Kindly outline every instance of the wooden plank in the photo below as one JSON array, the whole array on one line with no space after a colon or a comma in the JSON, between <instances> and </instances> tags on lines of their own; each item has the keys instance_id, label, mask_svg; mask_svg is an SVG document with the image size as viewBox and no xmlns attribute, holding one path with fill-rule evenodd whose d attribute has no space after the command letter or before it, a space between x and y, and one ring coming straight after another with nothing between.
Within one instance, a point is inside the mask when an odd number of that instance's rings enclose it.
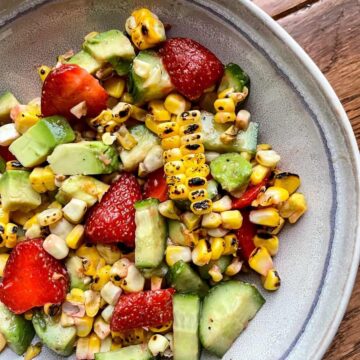
<instances>
[{"instance_id":1,"label":"wooden plank","mask_svg":"<svg viewBox=\"0 0 360 360\"><path fill-rule=\"evenodd\" d=\"M351 122L359 145L360 145L360 15L360 0L323 0L301 10L287 16L278 21L300 44L305 50L314 60L329 80L343 104Z\"/></svg>"}]
</instances>

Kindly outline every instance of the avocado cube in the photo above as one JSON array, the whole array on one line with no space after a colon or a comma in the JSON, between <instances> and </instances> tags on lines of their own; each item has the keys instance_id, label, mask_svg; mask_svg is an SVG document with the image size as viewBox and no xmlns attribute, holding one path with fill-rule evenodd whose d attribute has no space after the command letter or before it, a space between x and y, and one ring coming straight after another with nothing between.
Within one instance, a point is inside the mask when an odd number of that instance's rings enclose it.
<instances>
[{"instance_id":1,"label":"avocado cube","mask_svg":"<svg viewBox=\"0 0 360 360\"><path fill-rule=\"evenodd\" d=\"M229 192L237 191L248 185L248 184L252 170L252 167L250 163L238 153L227 153L219 156L210 163L211 174L216 181L219 182L223 189Z\"/></svg>"},{"instance_id":2,"label":"avocado cube","mask_svg":"<svg viewBox=\"0 0 360 360\"><path fill-rule=\"evenodd\" d=\"M91 74L93 74L101 68L102 64L103 63L99 61L92 56L90 54L83 50L82 50L76 54L69 59L67 63L70 64L75 64L81 67L87 71Z\"/></svg>"},{"instance_id":3,"label":"avocado cube","mask_svg":"<svg viewBox=\"0 0 360 360\"><path fill-rule=\"evenodd\" d=\"M30 321L25 320L23 316L12 313L4 304L0 302L0 332L5 338L9 346L16 354L21 355L26 351L32 340L35 334L33 327Z\"/></svg>"},{"instance_id":4,"label":"avocado cube","mask_svg":"<svg viewBox=\"0 0 360 360\"><path fill-rule=\"evenodd\" d=\"M34 125L25 133L19 138L13 142L9 148L10 152L20 161L23 166L28 167L33 167L42 163L46 160L46 158L58 144L68 143L74 141L75 135L71 127L65 118L60 116L52 116L54 117L43 118Z\"/></svg>"},{"instance_id":5,"label":"avocado cube","mask_svg":"<svg viewBox=\"0 0 360 360\"><path fill-rule=\"evenodd\" d=\"M11 120L10 116L10 112L12 108L19 104L18 100L15 97L11 92L7 91L0 95L0 123L1 125L7 123Z\"/></svg>"},{"instance_id":6,"label":"avocado cube","mask_svg":"<svg viewBox=\"0 0 360 360\"><path fill-rule=\"evenodd\" d=\"M40 194L33 190L29 178L31 172L20 170L7 170L2 176L0 180L0 191L2 203L2 208L6 211L15 211L19 210L26 212L36 208L41 204L41 198Z\"/></svg>"}]
</instances>

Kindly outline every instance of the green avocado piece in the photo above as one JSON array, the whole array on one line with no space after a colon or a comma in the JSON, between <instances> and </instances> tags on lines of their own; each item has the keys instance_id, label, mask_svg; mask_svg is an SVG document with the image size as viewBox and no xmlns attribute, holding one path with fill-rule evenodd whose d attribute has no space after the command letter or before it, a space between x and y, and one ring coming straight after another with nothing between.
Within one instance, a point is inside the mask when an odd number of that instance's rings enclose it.
<instances>
[{"instance_id":1,"label":"green avocado piece","mask_svg":"<svg viewBox=\"0 0 360 360\"><path fill-rule=\"evenodd\" d=\"M104 62L116 58L120 58L128 60L132 60L135 56L135 52L133 47L130 41L121 31L117 30L110 30L98 34L85 41L83 45L83 49L89 53L95 58L100 61Z\"/></svg>"},{"instance_id":2,"label":"green avocado piece","mask_svg":"<svg viewBox=\"0 0 360 360\"><path fill-rule=\"evenodd\" d=\"M73 353L76 340L77 339L75 326L66 327L62 327L59 321L58 322L53 318L46 315L42 312L36 312L32 318L32 322L35 329L36 334L40 339L49 349L62 356L68 356Z\"/></svg>"},{"instance_id":3,"label":"green avocado piece","mask_svg":"<svg viewBox=\"0 0 360 360\"><path fill-rule=\"evenodd\" d=\"M85 141L77 143L63 144L57 146L54 151L47 159L51 168L55 174L70 175L90 175L109 174L119 169L119 164L118 155L114 147L106 145L100 141Z\"/></svg>"},{"instance_id":4,"label":"green avocado piece","mask_svg":"<svg viewBox=\"0 0 360 360\"><path fill-rule=\"evenodd\" d=\"M72 142L75 138L74 132L65 118L60 116L53 116L51 117L43 118L34 125L24 134L13 142L9 148L10 152L20 161L23 166L28 167L33 167L44 162L49 154L50 154L57 145Z\"/></svg>"},{"instance_id":5,"label":"green avocado piece","mask_svg":"<svg viewBox=\"0 0 360 360\"><path fill-rule=\"evenodd\" d=\"M93 74L98 71L101 67L103 63L99 61L92 56L87 52L83 50L80 51L73 56L66 62L69 64L75 64L81 67L87 71L91 74Z\"/></svg>"},{"instance_id":6,"label":"green avocado piece","mask_svg":"<svg viewBox=\"0 0 360 360\"><path fill-rule=\"evenodd\" d=\"M15 211L19 210L26 212L36 208L41 204L41 198L40 194L33 190L29 178L31 172L20 170L7 170L0 179L0 192L1 196L2 206L5 211Z\"/></svg>"},{"instance_id":7,"label":"green avocado piece","mask_svg":"<svg viewBox=\"0 0 360 360\"><path fill-rule=\"evenodd\" d=\"M110 59L109 62L112 66L117 74L120 76L124 76L128 74L130 70L132 63L132 61L130 60L119 59L113 58L115 59Z\"/></svg>"},{"instance_id":8,"label":"green avocado piece","mask_svg":"<svg viewBox=\"0 0 360 360\"><path fill-rule=\"evenodd\" d=\"M223 189L229 192L235 191L239 190L247 185L249 181L252 170L251 164L238 153L227 153L219 156L210 163L210 167L211 173L214 179L219 182Z\"/></svg>"},{"instance_id":9,"label":"green avocado piece","mask_svg":"<svg viewBox=\"0 0 360 360\"><path fill-rule=\"evenodd\" d=\"M206 112L201 112L203 142L204 146L207 151L213 151L221 153L230 152L247 152L254 154L256 151L258 132L259 125L254 122L250 122L248 129L245 131L239 131L239 132L236 138L233 142L229 144L225 144L221 141L220 136L224 132L228 129L229 125L216 123L214 120L214 114Z\"/></svg>"},{"instance_id":10,"label":"green avocado piece","mask_svg":"<svg viewBox=\"0 0 360 360\"><path fill-rule=\"evenodd\" d=\"M4 304L0 302L0 332L6 339L8 345L16 354L21 355L26 351L32 340L35 334L34 329L30 321L25 320L23 316L12 313Z\"/></svg>"},{"instance_id":11,"label":"green avocado piece","mask_svg":"<svg viewBox=\"0 0 360 360\"><path fill-rule=\"evenodd\" d=\"M4 124L10 122L11 120L10 116L10 112L12 108L19 104L18 100L15 97L11 92L7 91L0 95L0 124Z\"/></svg>"},{"instance_id":12,"label":"green avocado piece","mask_svg":"<svg viewBox=\"0 0 360 360\"><path fill-rule=\"evenodd\" d=\"M124 167L124 171L134 171L138 167L139 163L144 160L149 150L155 145L159 145L159 138L155 135L144 125L136 125L130 129L130 132L134 137L137 141L137 145L130 150L125 150L123 149L120 153L120 157Z\"/></svg>"},{"instance_id":13,"label":"green avocado piece","mask_svg":"<svg viewBox=\"0 0 360 360\"><path fill-rule=\"evenodd\" d=\"M229 64L225 66L224 74L218 89L218 93L222 91L229 88L233 88L235 92L242 92L245 86L250 90L250 79L247 73L238 65L233 63L229 63Z\"/></svg>"},{"instance_id":14,"label":"green avocado piece","mask_svg":"<svg viewBox=\"0 0 360 360\"><path fill-rule=\"evenodd\" d=\"M104 193L108 190L110 186L94 178L89 176L80 175L76 175L70 177L63 182L56 196L56 200L64 205L70 201L73 198L79 199L85 201L89 207L93 206L98 200L100 200Z\"/></svg>"},{"instance_id":15,"label":"green avocado piece","mask_svg":"<svg viewBox=\"0 0 360 360\"><path fill-rule=\"evenodd\" d=\"M77 256L73 256L69 258L68 258L65 264L68 273L70 278L70 287L71 289L76 288L78 288L84 291L89 289L90 288L90 284L85 284L84 280L85 280L86 276L84 274L84 268L83 264L82 259Z\"/></svg>"}]
</instances>

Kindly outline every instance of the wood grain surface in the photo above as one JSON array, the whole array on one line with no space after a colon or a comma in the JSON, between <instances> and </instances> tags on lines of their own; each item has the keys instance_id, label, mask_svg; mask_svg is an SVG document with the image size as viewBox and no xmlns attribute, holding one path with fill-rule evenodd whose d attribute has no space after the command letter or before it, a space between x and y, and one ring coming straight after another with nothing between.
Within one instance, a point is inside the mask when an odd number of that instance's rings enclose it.
<instances>
[{"instance_id":1,"label":"wood grain surface","mask_svg":"<svg viewBox=\"0 0 360 360\"><path fill-rule=\"evenodd\" d=\"M357 139L358 145L360 145L360 0L317 0L313 1L297 0L254 0L254 2L261 7L277 20L299 43L318 65L332 85L346 110ZM332 345L323 360L360 360L360 274L357 279L347 311Z\"/></svg>"}]
</instances>

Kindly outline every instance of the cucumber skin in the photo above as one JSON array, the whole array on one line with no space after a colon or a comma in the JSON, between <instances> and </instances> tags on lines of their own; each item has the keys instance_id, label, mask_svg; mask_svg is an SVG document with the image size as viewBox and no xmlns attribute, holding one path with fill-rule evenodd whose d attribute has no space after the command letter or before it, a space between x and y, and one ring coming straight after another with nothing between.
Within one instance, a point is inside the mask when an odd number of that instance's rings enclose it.
<instances>
[{"instance_id":1,"label":"cucumber skin","mask_svg":"<svg viewBox=\"0 0 360 360\"><path fill-rule=\"evenodd\" d=\"M95 354L95 360L150 360L154 359L149 350L143 345L133 345L131 346L125 347L119 350L110 352L98 353Z\"/></svg>"}]
</instances>

